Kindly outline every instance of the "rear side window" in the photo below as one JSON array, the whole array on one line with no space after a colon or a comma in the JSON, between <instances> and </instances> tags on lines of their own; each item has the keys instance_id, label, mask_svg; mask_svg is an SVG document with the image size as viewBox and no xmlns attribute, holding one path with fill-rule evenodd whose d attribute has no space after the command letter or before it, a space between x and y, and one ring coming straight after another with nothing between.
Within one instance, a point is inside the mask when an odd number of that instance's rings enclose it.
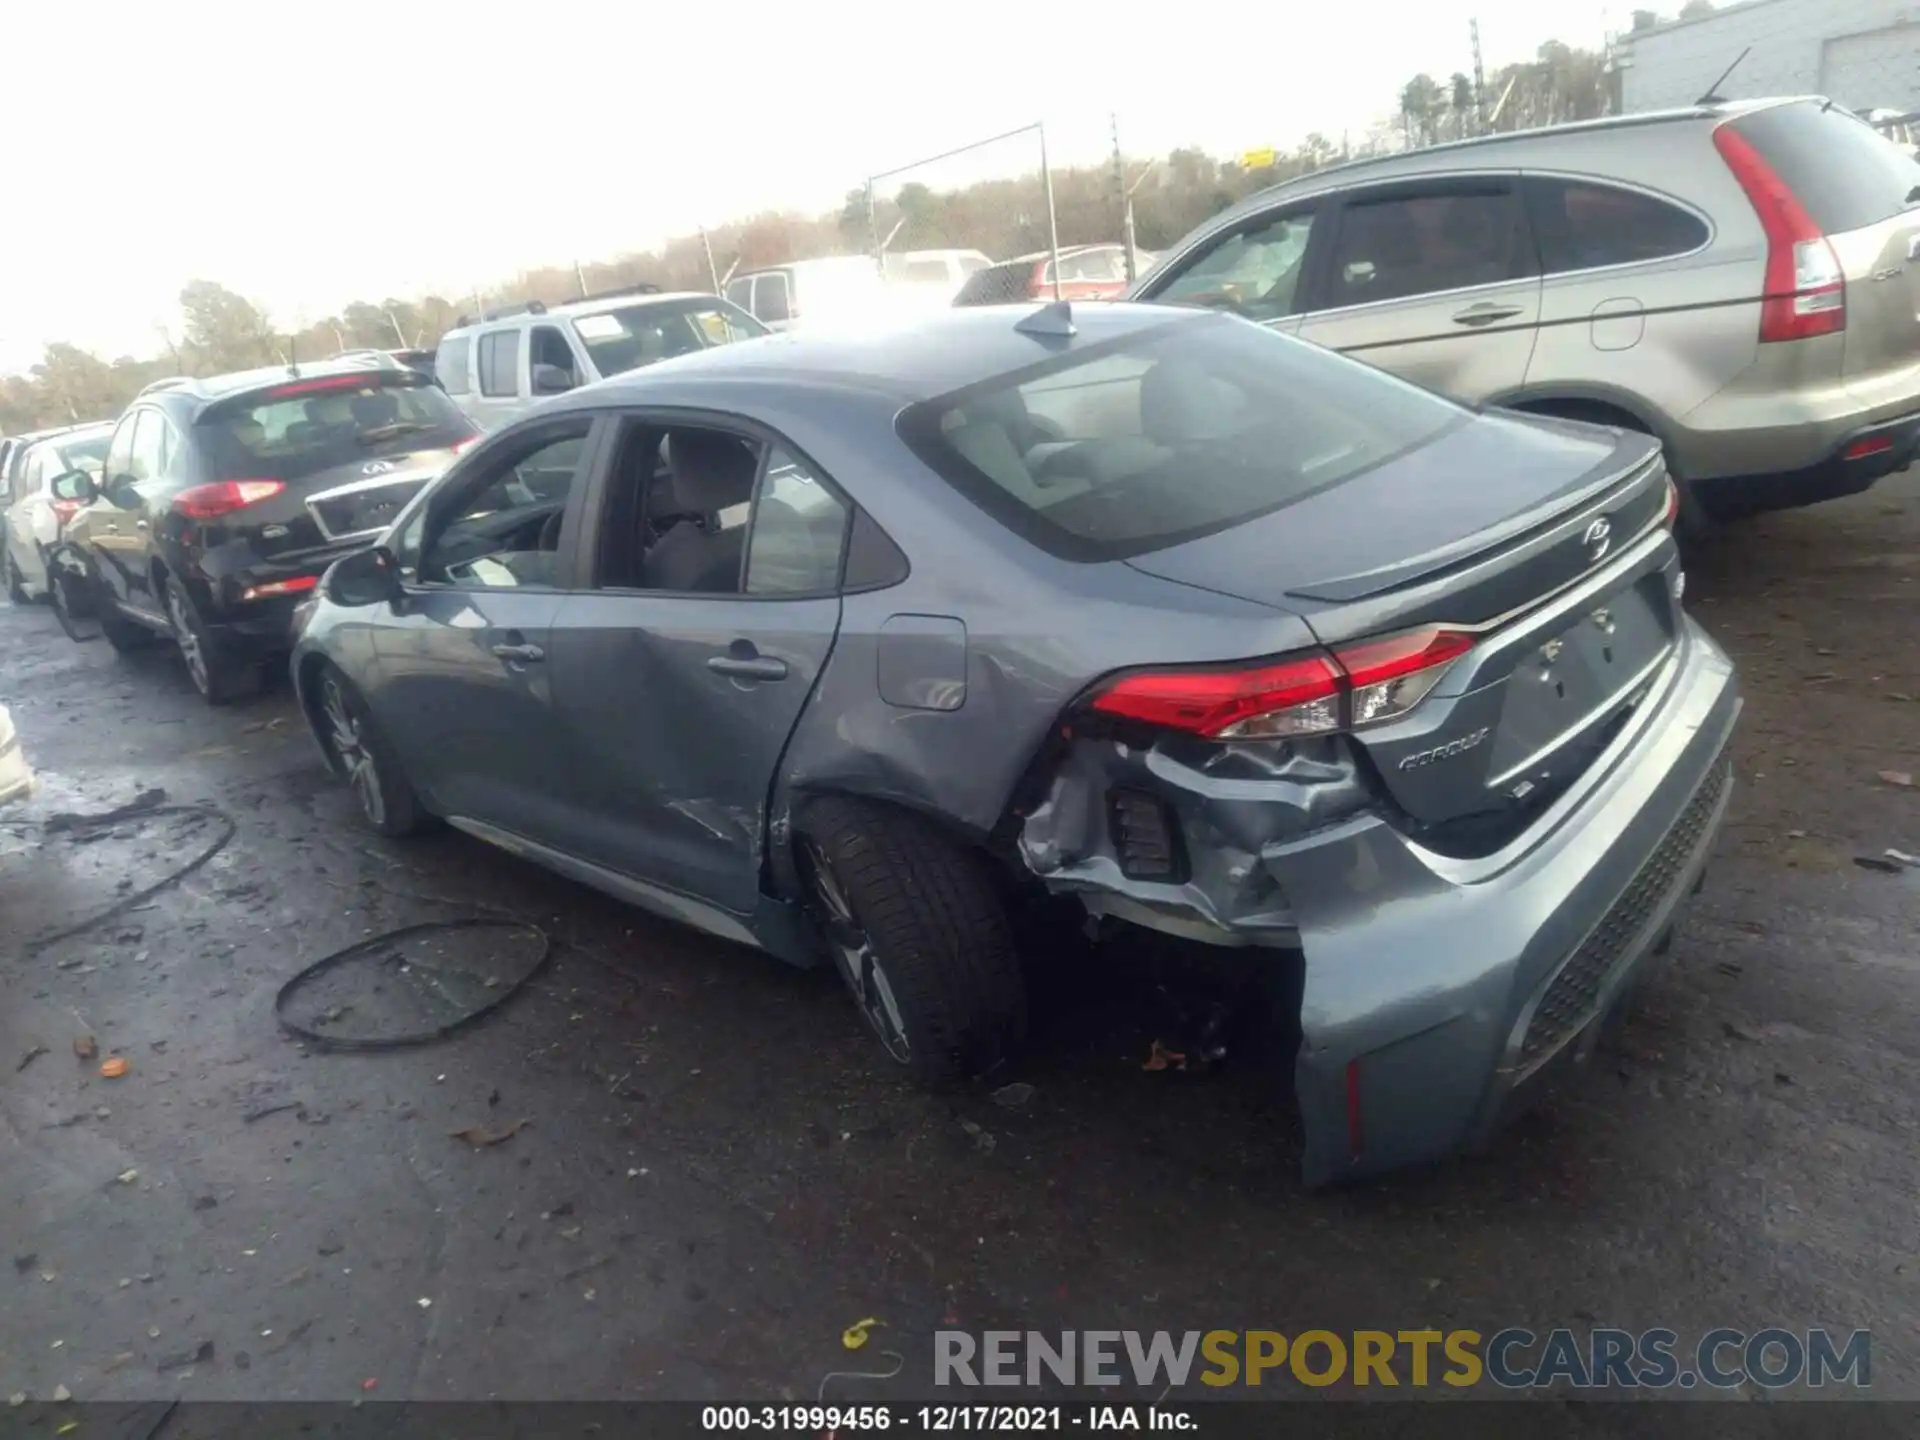
<instances>
[{"instance_id":1,"label":"rear side window","mask_svg":"<svg viewBox=\"0 0 1920 1440\"><path fill-rule=\"evenodd\" d=\"M1023 301L1030 298L1032 282L1036 267L1035 260L1028 259L980 268L970 275L956 296L955 305L987 305Z\"/></svg>"},{"instance_id":2,"label":"rear side window","mask_svg":"<svg viewBox=\"0 0 1920 1440\"><path fill-rule=\"evenodd\" d=\"M1232 526L1340 483L1466 420L1467 412L1448 401L1361 364L1232 316L1187 317L910 407L898 422L901 436L922 460L975 504L1033 543L1069 560L1098 561L1145 553Z\"/></svg>"},{"instance_id":3,"label":"rear side window","mask_svg":"<svg viewBox=\"0 0 1920 1440\"><path fill-rule=\"evenodd\" d=\"M519 361L520 333L517 328L480 335L478 343L478 381L480 394L490 397L512 397L517 394Z\"/></svg>"},{"instance_id":4,"label":"rear side window","mask_svg":"<svg viewBox=\"0 0 1920 1440\"><path fill-rule=\"evenodd\" d=\"M1728 123L1749 142L1786 185L1825 234L1840 234L1879 224L1920 199L1920 164L1870 126L1840 109L1804 101L1767 108Z\"/></svg>"},{"instance_id":5,"label":"rear side window","mask_svg":"<svg viewBox=\"0 0 1920 1440\"><path fill-rule=\"evenodd\" d=\"M1539 179L1526 183L1529 213L1539 249L1543 272L1548 275L1653 260L1687 253L1702 247L1710 236L1706 225L1697 216L1677 206L1636 191L1575 180Z\"/></svg>"},{"instance_id":6,"label":"rear side window","mask_svg":"<svg viewBox=\"0 0 1920 1440\"><path fill-rule=\"evenodd\" d=\"M445 340L440 347L433 366L434 372L449 394L469 394L468 367L471 337L460 336Z\"/></svg>"},{"instance_id":7,"label":"rear side window","mask_svg":"<svg viewBox=\"0 0 1920 1440\"><path fill-rule=\"evenodd\" d=\"M1404 193L1380 199L1351 201L1340 213L1325 307L1334 308L1419 296L1500 282L1515 277L1515 205L1507 189L1469 190L1451 188L1429 193Z\"/></svg>"},{"instance_id":8,"label":"rear side window","mask_svg":"<svg viewBox=\"0 0 1920 1440\"><path fill-rule=\"evenodd\" d=\"M439 387L414 371L391 370L297 381L241 396L210 408L198 423L212 479L265 478L293 482L327 471L351 468L350 478L358 478L366 462L416 452L450 448L474 436L474 428Z\"/></svg>"}]
</instances>

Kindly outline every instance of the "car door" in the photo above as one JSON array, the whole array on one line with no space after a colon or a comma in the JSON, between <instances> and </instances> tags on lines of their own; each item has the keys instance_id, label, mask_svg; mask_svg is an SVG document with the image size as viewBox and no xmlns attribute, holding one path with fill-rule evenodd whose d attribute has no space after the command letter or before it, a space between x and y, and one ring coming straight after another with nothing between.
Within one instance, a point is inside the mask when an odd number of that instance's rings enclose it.
<instances>
[{"instance_id":1,"label":"car door","mask_svg":"<svg viewBox=\"0 0 1920 1440\"><path fill-rule=\"evenodd\" d=\"M1520 386L1538 334L1541 282L1515 175L1494 174L1392 182L1347 193L1330 216L1332 233L1307 277L1307 314L1298 332L1302 337L1468 403Z\"/></svg>"},{"instance_id":2,"label":"car door","mask_svg":"<svg viewBox=\"0 0 1920 1440\"><path fill-rule=\"evenodd\" d=\"M414 535L396 537L395 550L404 598L369 631L373 676L368 700L396 747L407 773L435 811L549 842L567 829L557 791L564 741L552 707L548 633L569 577L583 475L595 433L591 414L531 420L487 443L420 512Z\"/></svg>"},{"instance_id":3,"label":"car door","mask_svg":"<svg viewBox=\"0 0 1920 1440\"><path fill-rule=\"evenodd\" d=\"M161 471L166 447L166 420L156 409L138 405L122 418L111 441L102 475L102 495L86 510L85 542L94 554L101 575L120 604L156 615L163 613L152 595L148 542L151 526L146 492Z\"/></svg>"},{"instance_id":4,"label":"car door","mask_svg":"<svg viewBox=\"0 0 1920 1440\"><path fill-rule=\"evenodd\" d=\"M587 585L566 597L553 628L551 677L569 737L578 820L576 855L660 887L745 916L757 902L771 783L790 734L832 650L840 619L839 576L851 508L817 467L779 438L722 416L673 419L631 413L622 420L619 444L608 449L587 547L594 558ZM649 502L653 487L675 483L660 462L662 434L708 428L751 449L738 501L705 518L720 533L742 525L741 562L699 591L652 589L646 515L686 504Z\"/></svg>"},{"instance_id":5,"label":"car door","mask_svg":"<svg viewBox=\"0 0 1920 1440\"><path fill-rule=\"evenodd\" d=\"M1326 206L1321 200L1296 200L1247 218L1212 237L1151 275L1141 298L1157 303L1188 305L1226 310L1290 334L1298 330L1306 294L1303 284L1318 245L1324 245L1327 228L1317 222Z\"/></svg>"},{"instance_id":6,"label":"car door","mask_svg":"<svg viewBox=\"0 0 1920 1440\"><path fill-rule=\"evenodd\" d=\"M10 450L0 446L0 540L9 550L14 570L37 572L37 566L30 566L25 558L33 551L33 498L38 492L44 477L44 447L36 447L27 454L24 464L16 470L9 462Z\"/></svg>"}]
</instances>

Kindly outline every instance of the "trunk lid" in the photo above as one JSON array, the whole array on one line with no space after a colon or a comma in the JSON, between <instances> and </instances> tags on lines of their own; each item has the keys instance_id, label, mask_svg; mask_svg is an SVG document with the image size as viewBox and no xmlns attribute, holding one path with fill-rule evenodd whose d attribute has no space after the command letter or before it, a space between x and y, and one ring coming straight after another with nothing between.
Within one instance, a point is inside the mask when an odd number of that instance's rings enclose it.
<instances>
[{"instance_id":1,"label":"trunk lid","mask_svg":"<svg viewBox=\"0 0 1920 1440\"><path fill-rule=\"evenodd\" d=\"M1422 448L1245 524L1126 562L1155 576L1293 611L1329 649L1430 626L1470 632L1474 647L1452 663L1426 700L1399 719L1353 732L1394 802L1439 845L1479 846L1544 805L1587 766L1674 646L1680 619L1667 574L1673 548L1639 544L1650 531L1663 530L1668 487L1657 444L1646 437L1568 422L1489 413Z\"/></svg>"}]
</instances>

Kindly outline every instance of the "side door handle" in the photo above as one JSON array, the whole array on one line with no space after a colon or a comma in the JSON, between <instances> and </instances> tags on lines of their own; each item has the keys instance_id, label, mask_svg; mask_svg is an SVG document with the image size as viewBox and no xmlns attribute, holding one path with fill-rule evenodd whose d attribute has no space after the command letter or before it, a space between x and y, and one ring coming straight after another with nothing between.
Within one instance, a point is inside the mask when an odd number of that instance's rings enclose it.
<instances>
[{"instance_id":1,"label":"side door handle","mask_svg":"<svg viewBox=\"0 0 1920 1440\"><path fill-rule=\"evenodd\" d=\"M538 645L529 643L497 644L491 647L491 652L494 656L503 660L527 663L535 663L543 661L545 657L543 648Z\"/></svg>"},{"instance_id":2,"label":"side door handle","mask_svg":"<svg viewBox=\"0 0 1920 1440\"><path fill-rule=\"evenodd\" d=\"M786 662L775 657L736 653L709 657L707 667L713 672L734 678L773 681L785 679L789 671Z\"/></svg>"},{"instance_id":3,"label":"side door handle","mask_svg":"<svg viewBox=\"0 0 1920 1440\"><path fill-rule=\"evenodd\" d=\"M1455 324L1473 327L1480 327L1517 316L1521 313L1521 307L1488 302L1481 302L1457 313L1452 317Z\"/></svg>"}]
</instances>

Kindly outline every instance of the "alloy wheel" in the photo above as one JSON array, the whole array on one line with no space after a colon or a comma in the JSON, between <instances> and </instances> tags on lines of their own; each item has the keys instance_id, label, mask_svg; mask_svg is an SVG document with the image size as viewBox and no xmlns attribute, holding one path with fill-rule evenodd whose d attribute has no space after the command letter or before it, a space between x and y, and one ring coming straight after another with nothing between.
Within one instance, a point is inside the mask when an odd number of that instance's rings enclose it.
<instances>
[{"instance_id":1,"label":"alloy wheel","mask_svg":"<svg viewBox=\"0 0 1920 1440\"><path fill-rule=\"evenodd\" d=\"M803 837L800 848L801 868L836 964L864 1018L892 1058L905 1065L912 1054L897 999L866 931L859 923L826 854L815 840Z\"/></svg>"},{"instance_id":2,"label":"alloy wheel","mask_svg":"<svg viewBox=\"0 0 1920 1440\"><path fill-rule=\"evenodd\" d=\"M210 691L210 678L206 655L198 633L193 626L182 590L177 584L169 583L166 588L168 613L175 640L196 686L203 695Z\"/></svg>"},{"instance_id":3,"label":"alloy wheel","mask_svg":"<svg viewBox=\"0 0 1920 1440\"><path fill-rule=\"evenodd\" d=\"M360 720L355 716L339 679L329 676L323 683L322 708L327 727L328 742L346 772L350 784L367 819L377 827L384 823L386 814L377 767Z\"/></svg>"}]
</instances>

